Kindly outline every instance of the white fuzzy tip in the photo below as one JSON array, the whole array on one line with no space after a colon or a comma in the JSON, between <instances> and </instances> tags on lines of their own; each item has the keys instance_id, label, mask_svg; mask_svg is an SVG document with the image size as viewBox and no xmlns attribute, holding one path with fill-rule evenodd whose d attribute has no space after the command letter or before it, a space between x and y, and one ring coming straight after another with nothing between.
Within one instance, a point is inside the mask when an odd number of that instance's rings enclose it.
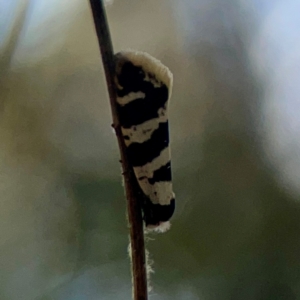
<instances>
[{"instance_id":1,"label":"white fuzzy tip","mask_svg":"<svg viewBox=\"0 0 300 300\"><path fill-rule=\"evenodd\" d=\"M168 221L166 222L162 222L158 225L149 225L146 227L146 231L152 232L163 233L169 230L171 226L170 222Z\"/></svg>"},{"instance_id":2,"label":"white fuzzy tip","mask_svg":"<svg viewBox=\"0 0 300 300\"><path fill-rule=\"evenodd\" d=\"M118 53L120 55L128 60L134 65L138 67L142 67L142 68L145 72L155 74L155 77L159 80L163 82L168 87L169 91L169 97L170 99L171 95L173 80L173 76L170 70L163 64L160 61L149 54L145 52L133 50L126 50Z\"/></svg>"}]
</instances>

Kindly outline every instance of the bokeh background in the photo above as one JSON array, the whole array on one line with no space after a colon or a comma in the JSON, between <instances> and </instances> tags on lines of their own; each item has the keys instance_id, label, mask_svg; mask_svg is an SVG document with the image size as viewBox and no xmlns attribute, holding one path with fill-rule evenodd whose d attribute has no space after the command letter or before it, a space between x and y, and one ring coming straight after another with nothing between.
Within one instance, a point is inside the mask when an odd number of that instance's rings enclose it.
<instances>
[{"instance_id":1,"label":"bokeh background","mask_svg":"<svg viewBox=\"0 0 300 300\"><path fill-rule=\"evenodd\" d=\"M174 77L174 89L169 111L172 149L174 188L176 193L177 207L170 232L158 235L149 235L147 245L153 264L150 299L223 300L300 300L300 100L300 42L299 20L300 2L296 0L125 0L115 0L106 7L115 51L130 48L145 51L158 58L172 70ZM88 0L0 0L0 263L0 300L62 300L131 299L130 263L127 252L128 240L124 194L122 187L117 143L111 128L111 116L100 57Z\"/></svg>"}]
</instances>

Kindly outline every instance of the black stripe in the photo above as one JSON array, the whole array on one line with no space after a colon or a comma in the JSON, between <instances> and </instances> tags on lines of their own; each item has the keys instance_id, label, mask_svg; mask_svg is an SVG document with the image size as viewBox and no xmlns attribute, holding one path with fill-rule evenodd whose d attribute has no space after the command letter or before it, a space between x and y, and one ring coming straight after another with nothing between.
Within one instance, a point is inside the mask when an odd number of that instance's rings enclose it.
<instances>
[{"instance_id":1,"label":"black stripe","mask_svg":"<svg viewBox=\"0 0 300 300\"><path fill-rule=\"evenodd\" d=\"M118 83L123 89L117 89L117 97L123 97L132 92L142 92L145 94L145 98L139 98L130 102L124 106L118 105L118 113L122 127L126 128L130 128L131 126L141 124L148 120L158 117L158 109L166 106L169 94L167 86L163 83L156 79L154 75L150 73L147 73L148 77L161 84L159 87L154 87L153 83L145 80L145 73L142 67L134 66L131 62L127 61L123 58L120 58L117 62L117 77Z\"/></svg>"},{"instance_id":2,"label":"black stripe","mask_svg":"<svg viewBox=\"0 0 300 300\"><path fill-rule=\"evenodd\" d=\"M127 151L129 161L133 167L142 166L152 161L152 160L160 155L161 151L168 147L169 143L168 122L164 122L159 124L159 128L155 130L152 134L150 139L142 143L133 143L128 146Z\"/></svg>"},{"instance_id":3,"label":"black stripe","mask_svg":"<svg viewBox=\"0 0 300 300\"><path fill-rule=\"evenodd\" d=\"M144 89L149 89L148 85L153 88L153 83L149 82L150 81L145 81L146 73L142 67L143 66L136 66L125 57L121 55L119 59L117 59L116 64L116 73L118 84L121 88L117 88L117 96L121 97L125 96L132 92L144 91ZM152 80L164 86L164 83L157 79L153 73L147 72L147 77Z\"/></svg>"},{"instance_id":4,"label":"black stripe","mask_svg":"<svg viewBox=\"0 0 300 300\"><path fill-rule=\"evenodd\" d=\"M156 183L157 182L163 182L170 181L172 180L171 171L171 165L170 160L167 164L154 171L153 176L152 178L148 178L148 182L152 185Z\"/></svg>"},{"instance_id":5,"label":"black stripe","mask_svg":"<svg viewBox=\"0 0 300 300\"><path fill-rule=\"evenodd\" d=\"M153 204L149 199L144 200L143 211L143 218L146 224L146 226L151 225L159 225L160 222L165 222L169 220L172 216L175 210L175 199L171 199L170 204L166 205L157 204Z\"/></svg>"},{"instance_id":6,"label":"black stripe","mask_svg":"<svg viewBox=\"0 0 300 300\"><path fill-rule=\"evenodd\" d=\"M150 84L151 88L147 91L140 89L138 90L145 93L145 98L141 98L134 100L123 106L118 104L118 112L120 120L120 124L125 128L129 128L132 126L141 124L149 120L159 117L158 112L159 108L165 108L166 103L168 99L168 91L166 86L159 88L155 88Z\"/></svg>"},{"instance_id":7,"label":"black stripe","mask_svg":"<svg viewBox=\"0 0 300 300\"><path fill-rule=\"evenodd\" d=\"M145 74L145 73L142 67L139 67L134 65L125 57L120 54L121 55L116 55L116 73L118 84L117 96L122 97L127 95L131 92L136 92L140 91L140 86L142 86L144 82ZM123 89L118 88L118 87L119 86L123 87L121 88Z\"/></svg>"}]
</instances>

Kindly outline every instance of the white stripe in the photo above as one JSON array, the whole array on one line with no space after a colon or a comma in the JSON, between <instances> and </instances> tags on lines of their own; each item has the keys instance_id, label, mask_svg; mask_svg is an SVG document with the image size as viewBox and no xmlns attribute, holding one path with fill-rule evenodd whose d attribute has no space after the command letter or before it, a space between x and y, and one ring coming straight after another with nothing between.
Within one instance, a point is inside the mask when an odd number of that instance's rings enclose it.
<instances>
[{"instance_id":1,"label":"white stripe","mask_svg":"<svg viewBox=\"0 0 300 300\"><path fill-rule=\"evenodd\" d=\"M145 74L144 81L149 82L153 85L153 87L157 88L161 87L163 83L159 81L155 78L150 78L149 74L145 72Z\"/></svg>"},{"instance_id":2,"label":"white stripe","mask_svg":"<svg viewBox=\"0 0 300 300\"><path fill-rule=\"evenodd\" d=\"M170 204L170 200L174 198L174 194L172 188L172 183L171 181L163 182L156 182L156 183L152 185L149 183L147 178L142 179L144 180L139 180L139 184L142 190L145 194L147 196L148 196L153 204L157 204L166 205Z\"/></svg>"},{"instance_id":3,"label":"white stripe","mask_svg":"<svg viewBox=\"0 0 300 300\"><path fill-rule=\"evenodd\" d=\"M139 167L135 167L133 168L137 179L141 177L143 177L152 178L153 176L154 171L159 169L162 166L166 165L170 160L170 148L168 147L161 151L161 152L159 156L154 159L149 163L148 163L143 166Z\"/></svg>"},{"instance_id":4,"label":"white stripe","mask_svg":"<svg viewBox=\"0 0 300 300\"><path fill-rule=\"evenodd\" d=\"M138 91L140 92L132 92L128 94L125 96L121 97L117 97L117 102L122 106L124 106L129 103L137 99L141 98L145 98L145 93Z\"/></svg>"},{"instance_id":5,"label":"white stripe","mask_svg":"<svg viewBox=\"0 0 300 300\"><path fill-rule=\"evenodd\" d=\"M128 139L124 140L127 147L132 143L142 143L150 139L154 131L159 128L159 123L164 123L168 121L168 117L165 108L160 108L158 112L159 116L158 118L152 119L143 123L142 124L133 126L129 128L122 128L122 132L123 136L125 136L129 137L129 141Z\"/></svg>"}]
</instances>

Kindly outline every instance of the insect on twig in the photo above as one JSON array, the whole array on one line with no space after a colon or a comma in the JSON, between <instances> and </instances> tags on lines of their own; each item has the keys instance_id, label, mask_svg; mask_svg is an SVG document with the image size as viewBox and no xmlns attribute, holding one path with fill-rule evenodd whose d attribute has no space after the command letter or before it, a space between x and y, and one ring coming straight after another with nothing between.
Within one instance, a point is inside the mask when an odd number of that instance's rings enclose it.
<instances>
[{"instance_id":1,"label":"insect on twig","mask_svg":"<svg viewBox=\"0 0 300 300\"><path fill-rule=\"evenodd\" d=\"M123 51L114 55L104 8L101 0L90 0L92 10L108 88L113 120L113 127L116 133L121 156L122 171L127 201L128 220L130 229L132 270L134 300L140 300L147 299L147 283L143 220L147 229L162 232L170 228L169 220L172 216L175 208L175 198L172 188L171 163L170 156L168 118L167 109L172 87L173 78L171 72L161 62L144 52L132 51Z\"/></svg>"},{"instance_id":2,"label":"insect on twig","mask_svg":"<svg viewBox=\"0 0 300 300\"><path fill-rule=\"evenodd\" d=\"M126 147L122 135L117 112L116 92L114 83L115 67L113 49L109 30L104 6L101 0L90 0L90 3L94 21L97 36L101 53L109 95L112 114L113 122L120 150L122 165L124 175L124 184L127 201L128 218L130 226L131 254L132 266L133 300L148 300L146 266L143 224L141 205L138 200L138 196L135 177L126 155Z\"/></svg>"}]
</instances>

